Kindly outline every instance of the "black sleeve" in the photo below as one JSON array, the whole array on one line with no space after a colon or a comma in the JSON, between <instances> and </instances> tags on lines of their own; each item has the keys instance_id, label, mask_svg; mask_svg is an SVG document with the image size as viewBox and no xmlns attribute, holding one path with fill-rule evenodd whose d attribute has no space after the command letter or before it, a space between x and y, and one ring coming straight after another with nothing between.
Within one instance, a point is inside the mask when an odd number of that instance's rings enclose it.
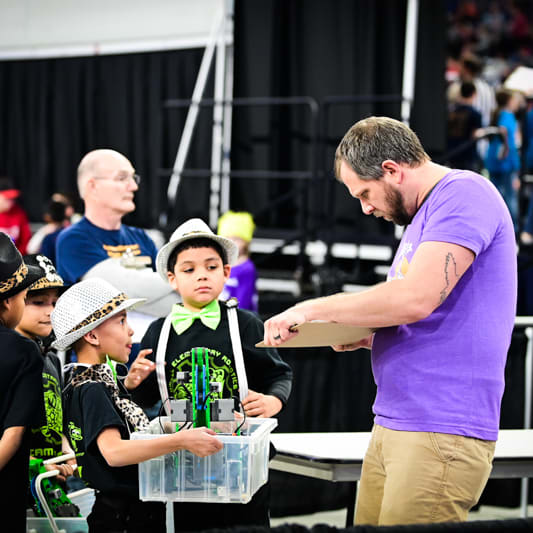
<instances>
[{"instance_id":1,"label":"black sleeve","mask_svg":"<svg viewBox=\"0 0 533 533\"><path fill-rule=\"evenodd\" d=\"M63 375L61 362L59 358L55 352L51 351L50 351L46 353L46 357L49 358L53 365L57 373L58 379L59 377L59 383L62 391L64 384Z\"/></svg>"},{"instance_id":2,"label":"black sleeve","mask_svg":"<svg viewBox=\"0 0 533 533\"><path fill-rule=\"evenodd\" d=\"M86 449L95 444L98 436L103 430L109 427L125 428L125 424L117 412L109 392L103 383L87 383L80 386L80 399L83 434L86 444Z\"/></svg>"},{"instance_id":3,"label":"black sleeve","mask_svg":"<svg viewBox=\"0 0 533 533\"><path fill-rule=\"evenodd\" d=\"M258 348L254 345L264 338L264 329L262 321L253 313L245 310L238 310L240 333L249 388L261 393L276 396L285 406L291 393L293 373L290 367L280 356L276 348Z\"/></svg>"},{"instance_id":4,"label":"black sleeve","mask_svg":"<svg viewBox=\"0 0 533 533\"><path fill-rule=\"evenodd\" d=\"M42 385L43 358L36 343L28 339L21 338L15 343L16 347L13 354L16 358L17 371L10 383L6 395L10 400L10 405L5 418L3 429L18 426L37 426L44 416L44 405Z\"/></svg>"},{"instance_id":5,"label":"black sleeve","mask_svg":"<svg viewBox=\"0 0 533 533\"><path fill-rule=\"evenodd\" d=\"M137 404L143 408L148 408L154 406L160 398L157 382L156 371L154 370L140 385L130 392L132 398ZM146 358L154 362L159 337L164 319L162 318L152 322L146 331L140 343L140 350L150 348L154 351Z\"/></svg>"}]
</instances>

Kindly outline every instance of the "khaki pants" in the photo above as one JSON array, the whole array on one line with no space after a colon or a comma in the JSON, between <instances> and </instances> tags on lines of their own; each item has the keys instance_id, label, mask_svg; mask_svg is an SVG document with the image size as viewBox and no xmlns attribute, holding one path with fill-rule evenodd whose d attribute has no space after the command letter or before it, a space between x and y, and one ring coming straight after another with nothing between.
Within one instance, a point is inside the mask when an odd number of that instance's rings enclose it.
<instances>
[{"instance_id":1,"label":"khaki pants","mask_svg":"<svg viewBox=\"0 0 533 533\"><path fill-rule=\"evenodd\" d=\"M455 521L466 521L469 510L477 503L490 475L495 446L495 442L449 434L422 432L396 431L375 424L370 443L363 462L361 479L359 486L355 520L355 524L390 525Z\"/></svg>"}]
</instances>

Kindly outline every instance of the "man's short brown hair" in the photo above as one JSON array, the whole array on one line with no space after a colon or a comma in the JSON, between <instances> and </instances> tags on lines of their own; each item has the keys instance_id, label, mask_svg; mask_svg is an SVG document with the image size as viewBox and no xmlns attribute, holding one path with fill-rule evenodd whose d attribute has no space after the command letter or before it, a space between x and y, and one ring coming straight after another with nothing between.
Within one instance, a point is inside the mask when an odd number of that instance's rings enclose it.
<instances>
[{"instance_id":1,"label":"man's short brown hair","mask_svg":"<svg viewBox=\"0 0 533 533\"><path fill-rule=\"evenodd\" d=\"M350 128L338 145L335 155L335 176L340 180L340 164L344 160L361 179L380 179L383 175L382 163L387 160L405 164L411 167L419 166L430 159L424 150L416 134L405 124L397 120L387 117L370 117L359 121Z\"/></svg>"}]
</instances>

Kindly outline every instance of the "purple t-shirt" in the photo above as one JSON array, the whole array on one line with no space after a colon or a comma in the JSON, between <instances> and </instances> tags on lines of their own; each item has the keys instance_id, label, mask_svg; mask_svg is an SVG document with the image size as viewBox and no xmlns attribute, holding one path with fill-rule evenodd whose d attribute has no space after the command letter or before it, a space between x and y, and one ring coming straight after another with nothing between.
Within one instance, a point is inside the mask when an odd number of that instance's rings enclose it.
<instances>
[{"instance_id":1,"label":"purple t-shirt","mask_svg":"<svg viewBox=\"0 0 533 533\"><path fill-rule=\"evenodd\" d=\"M501 196L488 180L470 171L452 170L438 183L405 230L387 279L399 279L404 276L419 245L427 241L447 242L463 246L475 252L475 259L444 302L428 317L415 323L381 329L375 335L372 350L372 364L377 391L374 407L375 423L394 430L439 432L468 436L488 440L497 440L501 400L504 388L504 369L516 313L517 281L516 247L512 220Z\"/></svg>"},{"instance_id":2,"label":"purple t-shirt","mask_svg":"<svg viewBox=\"0 0 533 533\"><path fill-rule=\"evenodd\" d=\"M239 304L239 308L258 312L258 297L256 287L257 272L254 264L249 258L242 263L232 266L230 276L224 287L221 298L226 299L233 297L237 298Z\"/></svg>"}]
</instances>

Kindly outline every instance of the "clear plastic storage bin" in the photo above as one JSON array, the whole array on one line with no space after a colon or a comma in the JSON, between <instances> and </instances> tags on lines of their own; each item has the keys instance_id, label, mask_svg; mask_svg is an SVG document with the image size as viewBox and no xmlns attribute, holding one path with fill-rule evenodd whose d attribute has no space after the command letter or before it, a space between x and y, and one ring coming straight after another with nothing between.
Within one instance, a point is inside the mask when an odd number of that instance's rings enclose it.
<instances>
[{"instance_id":1,"label":"clear plastic storage bin","mask_svg":"<svg viewBox=\"0 0 533 533\"><path fill-rule=\"evenodd\" d=\"M212 427L217 433L224 446L220 452L210 456L201 458L186 450L178 451L143 462L139 464L139 496L142 501L179 501L229 503L248 503L253 495L268 480L268 470L270 435L277 425L277 420L268 418L252 418L246 420L242 427L240 436L234 436L230 432L235 430L235 423L213 423ZM150 432L136 432L131 435L131 439L152 439L162 435L153 432L169 423L168 417L162 417L152 422Z\"/></svg>"}]
</instances>

